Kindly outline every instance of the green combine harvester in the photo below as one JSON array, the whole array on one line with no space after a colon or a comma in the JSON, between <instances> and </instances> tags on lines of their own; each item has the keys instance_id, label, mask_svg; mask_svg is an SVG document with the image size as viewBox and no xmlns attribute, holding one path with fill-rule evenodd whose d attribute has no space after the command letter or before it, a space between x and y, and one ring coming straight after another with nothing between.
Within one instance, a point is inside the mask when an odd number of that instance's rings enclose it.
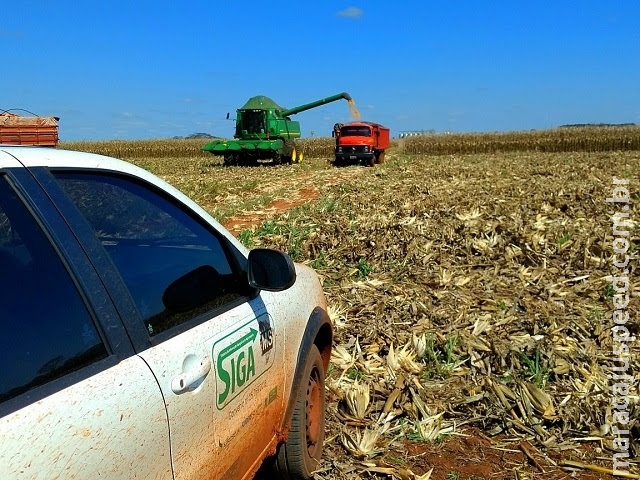
<instances>
[{"instance_id":1,"label":"green combine harvester","mask_svg":"<svg viewBox=\"0 0 640 480\"><path fill-rule=\"evenodd\" d=\"M227 140L215 140L203 146L202 150L210 152L214 155L223 156L225 165L256 165L262 162L281 163L290 164L302 161L303 153L296 148L295 140L301 137L300 122L291 120L290 116L343 98L350 103L354 102L350 95L344 92L332 96L290 109L285 109L266 96L257 96L250 98L244 106L237 110L235 139Z\"/></svg>"}]
</instances>

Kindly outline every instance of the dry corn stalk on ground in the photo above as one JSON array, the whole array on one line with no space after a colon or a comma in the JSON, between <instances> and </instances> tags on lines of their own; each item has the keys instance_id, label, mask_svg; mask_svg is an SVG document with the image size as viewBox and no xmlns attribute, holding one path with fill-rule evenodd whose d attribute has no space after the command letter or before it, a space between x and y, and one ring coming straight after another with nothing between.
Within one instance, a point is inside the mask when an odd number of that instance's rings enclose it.
<instances>
[{"instance_id":1,"label":"dry corn stalk on ground","mask_svg":"<svg viewBox=\"0 0 640 480\"><path fill-rule=\"evenodd\" d=\"M250 240L253 245L266 245L292 251L293 231L306 232L293 250L301 260L312 264L322 277L336 329L335 349L329 379L328 452L317 478L419 478L427 473L406 456L406 442L433 442L463 432L466 426L479 427L489 437L524 438L541 451L567 451L587 440L597 444L601 466L612 458L612 393L607 375L612 367L612 293L606 277L617 273L612 264L612 205L604 200L612 195L612 175L629 180L633 202L640 200L639 153L563 154L521 154L434 157L397 155L374 169L359 168L357 177L322 190L319 200L271 219L271 229L256 227ZM640 210L633 204L630 211L631 293L628 329L638 334L637 248L640 244ZM638 344L633 342L628 369L637 379L629 394L633 436L638 439ZM631 455L640 454L640 445L634 440Z\"/></svg>"}]
</instances>

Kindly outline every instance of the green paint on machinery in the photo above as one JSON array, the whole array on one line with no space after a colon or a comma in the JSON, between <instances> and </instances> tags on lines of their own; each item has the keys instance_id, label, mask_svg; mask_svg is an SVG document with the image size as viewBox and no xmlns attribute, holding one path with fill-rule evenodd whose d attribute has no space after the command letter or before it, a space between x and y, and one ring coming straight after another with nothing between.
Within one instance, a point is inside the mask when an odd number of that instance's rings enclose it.
<instances>
[{"instance_id":1,"label":"green paint on machinery","mask_svg":"<svg viewBox=\"0 0 640 480\"><path fill-rule=\"evenodd\" d=\"M235 137L230 140L215 140L203 146L202 150L207 151L215 155L223 156L225 165L254 165L262 161L270 161L276 163L298 163L302 158L302 152L296 150L295 140L301 137L300 122L291 120L290 116L340 99L344 99L351 103L353 98L345 92L289 109L285 109L266 96L256 96L249 99L244 106L237 110Z\"/></svg>"}]
</instances>

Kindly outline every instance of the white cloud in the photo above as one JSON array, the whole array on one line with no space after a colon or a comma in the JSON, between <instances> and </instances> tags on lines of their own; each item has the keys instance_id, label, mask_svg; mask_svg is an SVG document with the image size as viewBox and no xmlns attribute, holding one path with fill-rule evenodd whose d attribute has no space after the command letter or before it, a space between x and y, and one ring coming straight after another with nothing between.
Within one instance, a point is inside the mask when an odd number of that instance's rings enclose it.
<instances>
[{"instance_id":1,"label":"white cloud","mask_svg":"<svg viewBox=\"0 0 640 480\"><path fill-rule=\"evenodd\" d=\"M464 111L460 110L451 110L453 111L449 111L447 115L448 119L450 122L454 122L464 117L465 115Z\"/></svg>"},{"instance_id":2,"label":"white cloud","mask_svg":"<svg viewBox=\"0 0 640 480\"><path fill-rule=\"evenodd\" d=\"M126 119L134 118L138 118L140 116L139 115L134 113L125 111L126 112L121 112L116 114L115 116L119 118Z\"/></svg>"},{"instance_id":3,"label":"white cloud","mask_svg":"<svg viewBox=\"0 0 640 480\"><path fill-rule=\"evenodd\" d=\"M203 104L204 101L203 101L202 97L198 96L186 96L181 99L182 103L187 104L199 105ZM217 104L217 103L210 106L215 107L222 107L226 108L230 105L224 104Z\"/></svg>"},{"instance_id":4,"label":"white cloud","mask_svg":"<svg viewBox=\"0 0 640 480\"><path fill-rule=\"evenodd\" d=\"M349 18L358 18L362 16L363 12L362 10L356 7L348 7L347 9L339 11L336 15Z\"/></svg>"}]
</instances>

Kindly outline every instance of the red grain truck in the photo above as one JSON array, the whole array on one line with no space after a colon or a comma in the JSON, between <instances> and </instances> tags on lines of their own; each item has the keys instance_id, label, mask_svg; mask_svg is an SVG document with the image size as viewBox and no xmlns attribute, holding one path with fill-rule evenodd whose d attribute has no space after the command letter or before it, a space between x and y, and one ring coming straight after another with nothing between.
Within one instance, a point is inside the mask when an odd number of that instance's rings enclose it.
<instances>
[{"instance_id":1,"label":"red grain truck","mask_svg":"<svg viewBox=\"0 0 640 480\"><path fill-rule=\"evenodd\" d=\"M56 147L59 141L58 134L58 125L59 117L20 116L6 111L0 111L0 144L27 145L34 145Z\"/></svg>"},{"instance_id":2,"label":"red grain truck","mask_svg":"<svg viewBox=\"0 0 640 480\"><path fill-rule=\"evenodd\" d=\"M331 135L336 138L335 159L334 164L355 163L372 166L377 163L381 163L384 161L385 151L390 145L390 130L380 124L371 122L353 122L342 124L338 123L334 125L334 129Z\"/></svg>"}]
</instances>

